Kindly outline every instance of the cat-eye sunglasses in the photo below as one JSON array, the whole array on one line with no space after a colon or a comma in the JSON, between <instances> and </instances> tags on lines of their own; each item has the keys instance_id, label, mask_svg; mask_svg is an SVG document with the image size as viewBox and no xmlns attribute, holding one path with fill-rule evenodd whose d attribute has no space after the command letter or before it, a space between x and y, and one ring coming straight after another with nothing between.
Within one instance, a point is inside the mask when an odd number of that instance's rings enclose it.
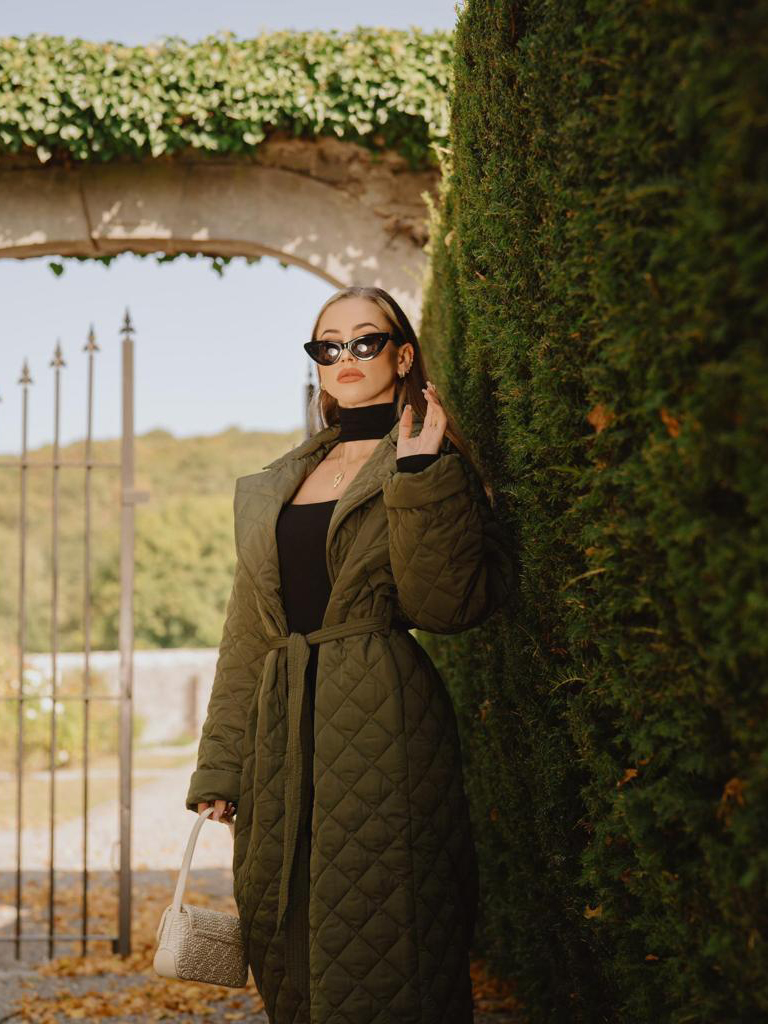
<instances>
[{"instance_id":1,"label":"cat-eye sunglasses","mask_svg":"<svg viewBox=\"0 0 768 1024\"><path fill-rule=\"evenodd\" d=\"M342 342L334 340L315 340L304 343L303 347L312 359L320 365L331 365L337 362L343 350L347 349L359 360L370 360L376 357L383 349L390 338L397 344L396 336L389 332L375 332L363 335L346 342Z\"/></svg>"}]
</instances>

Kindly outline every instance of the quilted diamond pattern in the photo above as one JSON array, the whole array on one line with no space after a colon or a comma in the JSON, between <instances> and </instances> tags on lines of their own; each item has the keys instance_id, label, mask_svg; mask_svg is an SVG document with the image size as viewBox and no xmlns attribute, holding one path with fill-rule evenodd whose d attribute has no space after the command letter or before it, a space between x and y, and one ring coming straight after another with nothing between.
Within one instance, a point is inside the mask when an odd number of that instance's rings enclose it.
<instances>
[{"instance_id":1,"label":"quilted diamond pattern","mask_svg":"<svg viewBox=\"0 0 768 1024\"><path fill-rule=\"evenodd\" d=\"M507 598L510 564L500 528L483 493L476 487L459 453L449 453L418 474L393 473L384 483L383 492L388 518L391 556L400 602L406 613L423 629L434 632L453 633L478 625Z\"/></svg>"},{"instance_id":2,"label":"quilted diamond pattern","mask_svg":"<svg viewBox=\"0 0 768 1024\"><path fill-rule=\"evenodd\" d=\"M242 561L238 557L231 592L228 601L213 683L199 745L197 767L191 779L186 801L188 809L196 810L198 802L218 798L237 801L241 774L241 746L248 710L263 670L266 642L258 627L258 609L254 602L255 588Z\"/></svg>"},{"instance_id":3,"label":"quilted diamond pattern","mask_svg":"<svg viewBox=\"0 0 768 1024\"><path fill-rule=\"evenodd\" d=\"M325 640L319 645L314 722L301 706L301 760L314 785L314 803L301 799L301 821L311 820L311 842L297 845L294 870L309 875L308 893L290 901L284 929L276 929L285 839L290 694L300 685L285 647L269 647L286 632L274 528L281 506L337 440L338 427L326 428L259 472L238 479L235 494L235 534L238 562L211 699L187 803L193 810L197 799L225 796L238 801L233 864L234 890L251 968L272 1024L471 1024L472 1002L468 955L477 909L477 865L465 792L457 725L449 694L430 658L407 630L414 626L448 634L478 624L507 599L510 565L499 528L482 491L459 454L448 451L424 470L401 474L395 469L397 424L378 446L337 503L329 528L326 551L332 590L322 628L376 616L391 616L391 627ZM305 971L287 969L299 951Z\"/></svg>"}]
</instances>

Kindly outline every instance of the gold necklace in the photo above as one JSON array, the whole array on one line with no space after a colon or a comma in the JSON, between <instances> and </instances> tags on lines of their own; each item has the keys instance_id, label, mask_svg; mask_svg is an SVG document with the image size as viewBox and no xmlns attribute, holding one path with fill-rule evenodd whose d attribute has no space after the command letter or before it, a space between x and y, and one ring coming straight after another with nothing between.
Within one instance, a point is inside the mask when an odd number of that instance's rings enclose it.
<instances>
[{"instance_id":1,"label":"gold necklace","mask_svg":"<svg viewBox=\"0 0 768 1024\"><path fill-rule=\"evenodd\" d=\"M333 482L333 487L336 488L340 483L345 474L345 466L335 475ZM337 461L341 461L341 457L337 457Z\"/></svg>"},{"instance_id":2,"label":"gold necklace","mask_svg":"<svg viewBox=\"0 0 768 1024\"><path fill-rule=\"evenodd\" d=\"M345 474L346 466L345 466L334 476L333 485L334 488L338 487ZM336 460L338 461L342 461L341 457L337 457ZM352 461L362 461L358 459ZM364 460L367 459L367 455Z\"/></svg>"}]
</instances>

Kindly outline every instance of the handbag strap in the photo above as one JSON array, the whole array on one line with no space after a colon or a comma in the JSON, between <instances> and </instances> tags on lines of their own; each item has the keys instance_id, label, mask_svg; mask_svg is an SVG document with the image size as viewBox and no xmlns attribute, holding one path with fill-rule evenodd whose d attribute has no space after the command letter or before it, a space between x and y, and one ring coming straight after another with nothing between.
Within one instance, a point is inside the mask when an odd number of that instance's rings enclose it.
<instances>
[{"instance_id":1,"label":"handbag strap","mask_svg":"<svg viewBox=\"0 0 768 1024\"><path fill-rule=\"evenodd\" d=\"M172 903L172 907L175 912L180 911L195 845L201 828L206 818L214 812L215 807L209 807L204 811L199 813L188 840L177 882ZM231 835L234 840L234 823L228 822Z\"/></svg>"}]
</instances>

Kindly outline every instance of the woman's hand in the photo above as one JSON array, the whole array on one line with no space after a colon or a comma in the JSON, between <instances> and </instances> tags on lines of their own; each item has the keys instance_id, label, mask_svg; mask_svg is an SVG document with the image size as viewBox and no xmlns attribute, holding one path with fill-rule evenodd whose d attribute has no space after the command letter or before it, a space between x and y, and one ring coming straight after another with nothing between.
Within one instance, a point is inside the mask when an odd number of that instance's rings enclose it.
<instances>
[{"instance_id":1,"label":"woman's hand","mask_svg":"<svg viewBox=\"0 0 768 1024\"><path fill-rule=\"evenodd\" d=\"M447 417L438 397L433 384L427 380L427 387L422 389L428 404L421 430L418 436L410 437L413 418L411 405L405 405L399 423L396 458L417 454L438 454L447 423Z\"/></svg>"},{"instance_id":2,"label":"woman's hand","mask_svg":"<svg viewBox=\"0 0 768 1024\"><path fill-rule=\"evenodd\" d=\"M202 813L211 806L215 808L213 813L210 817L210 820L219 820L227 823L231 822L234 813L236 809L234 804L223 799L212 802L204 801L199 802L197 807L198 813Z\"/></svg>"}]
</instances>

